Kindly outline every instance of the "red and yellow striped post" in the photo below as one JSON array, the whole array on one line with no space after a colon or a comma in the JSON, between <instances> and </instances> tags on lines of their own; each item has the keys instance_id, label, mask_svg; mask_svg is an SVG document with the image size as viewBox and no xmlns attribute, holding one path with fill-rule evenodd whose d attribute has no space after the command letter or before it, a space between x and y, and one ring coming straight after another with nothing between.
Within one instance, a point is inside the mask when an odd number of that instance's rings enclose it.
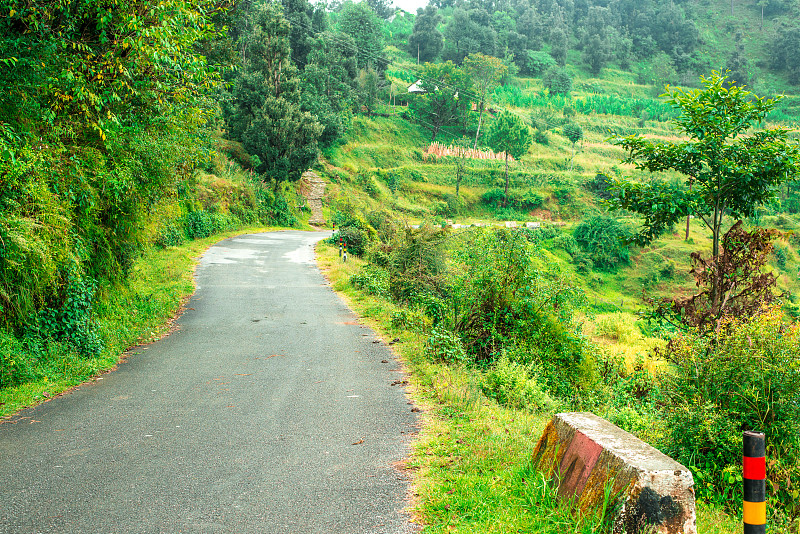
<instances>
[{"instance_id":1,"label":"red and yellow striped post","mask_svg":"<svg viewBox=\"0 0 800 534\"><path fill-rule=\"evenodd\" d=\"M744 491L743 506L743 512L744 534L766 534L766 516L765 487L766 470L765 455L765 435L759 432L745 431L743 437L743 487Z\"/></svg>"},{"instance_id":2,"label":"red and yellow striped post","mask_svg":"<svg viewBox=\"0 0 800 534\"><path fill-rule=\"evenodd\" d=\"M343 262L346 262L347 260L347 245L345 241L344 245L343 260Z\"/></svg>"},{"instance_id":3,"label":"red and yellow striped post","mask_svg":"<svg viewBox=\"0 0 800 534\"><path fill-rule=\"evenodd\" d=\"M342 237L340 235L339 240L339 257L342 257L343 247Z\"/></svg>"}]
</instances>

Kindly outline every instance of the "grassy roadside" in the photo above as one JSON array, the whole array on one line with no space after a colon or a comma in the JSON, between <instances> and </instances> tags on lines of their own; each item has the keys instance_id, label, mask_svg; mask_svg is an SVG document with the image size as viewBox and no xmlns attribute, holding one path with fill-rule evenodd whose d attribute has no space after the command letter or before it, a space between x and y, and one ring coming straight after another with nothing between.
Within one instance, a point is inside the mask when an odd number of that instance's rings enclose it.
<instances>
[{"instance_id":1,"label":"grassy roadside","mask_svg":"<svg viewBox=\"0 0 800 534\"><path fill-rule=\"evenodd\" d=\"M14 387L0 389L0 419L10 416L23 408L38 404L116 367L124 356L123 351L137 344L152 342L167 334L180 306L194 291L193 273L197 258L211 245L226 238L247 233L274 230L278 228L249 227L218 234L174 247L150 249L136 262L127 279L119 284L101 289L94 310L98 336L104 343L104 349L97 357L88 358L64 344L53 342L44 347L48 356L32 363L32 373L42 377ZM8 339L0 339L0 355L11 358L22 349L18 346L7 346Z\"/></svg>"},{"instance_id":2,"label":"grassy roadside","mask_svg":"<svg viewBox=\"0 0 800 534\"><path fill-rule=\"evenodd\" d=\"M392 315L398 308L391 303L355 290L349 283L350 276L359 270L363 262L351 256L346 264L341 264L336 248L321 243L317 248L318 262L334 288L367 323L386 339L399 338L400 342L393 345L409 373L412 395L416 403L424 408L423 429L407 463L407 468L415 472L412 512L415 521L425 526L424 532L498 533L519 532L561 533L566 532L584 533L599 532L603 521L599 516L581 517L574 514L568 504L557 501L553 490L540 475L533 470L528 460L549 416L504 408L489 400L481 393L478 375L465 369L432 363L423 355L425 338L420 329L393 326Z\"/></svg>"},{"instance_id":3,"label":"grassy roadside","mask_svg":"<svg viewBox=\"0 0 800 534\"><path fill-rule=\"evenodd\" d=\"M578 516L567 502L557 501L554 490L540 474L531 468L530 458L537 441L552 413L537 414L501 406L485 397L481 392L481 371L431 362L425 355L426 324L412 320L398 325L399 308L392 303L354 289L348 280L365 263L351 256L346 264L341 263L336 248L321 243L317 248L318 263L333 287L347 300L352 309L385 339L400 339L393 346L407 369L413 401L424 408L423 428L405 466L414 472L412 515L426 533L493 533L528 532L561 534L606 532L607 523L601 515ZM698 533L727 534L741 528L741 520L728 516L718 509L698 504Z\"/></svg>"}]
</instances>

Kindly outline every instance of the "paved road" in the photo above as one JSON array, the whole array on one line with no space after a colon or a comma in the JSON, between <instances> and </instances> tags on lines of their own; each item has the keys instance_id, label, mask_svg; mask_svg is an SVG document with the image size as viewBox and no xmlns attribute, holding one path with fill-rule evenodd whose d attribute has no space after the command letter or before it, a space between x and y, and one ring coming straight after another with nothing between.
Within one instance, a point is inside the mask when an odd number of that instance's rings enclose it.
<instances>
[{"instance_id":1,"label":"paved road","mask_svg":"<svg viewBox=\"0 0 800 534\"><path fill-rule=\"evenodd\" d=\"M158 342L138 349L116 371L69 394L23 412L11 422L0 424L0 533L138 533L217 532L254 533L401 533L413 531L402 512L409 482L391 464L403 458L417 423L402 387L390 385L403 377L390 353L329 288L314 264L312 247L325 233L278 232L243 236L221 242L204 255L197 270L197 290L174 333Z\"/></svg>"}]
</instances>

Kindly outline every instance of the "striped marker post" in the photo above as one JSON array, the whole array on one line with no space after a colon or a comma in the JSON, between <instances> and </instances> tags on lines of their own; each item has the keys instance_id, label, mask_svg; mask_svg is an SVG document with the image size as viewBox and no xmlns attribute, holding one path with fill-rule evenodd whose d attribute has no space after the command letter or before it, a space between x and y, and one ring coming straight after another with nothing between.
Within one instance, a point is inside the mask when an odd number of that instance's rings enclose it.
<instances>
[{"instance_id":1,"label":"striped marker post","mask_svg":"<svg viewBox=\"0 0 800 534\"><path fill-rule=\"evenodd\" d=\"M342 239L343 238L339 237L339 257L342 257L343 247Z\"/></svg>"},{"instance_id":2,"label":"striped marker post","mask_svg":"<svg viewBox=\"0 0 800 534\"><path fill-rule=\"evenodd\" d=\"M347 245L345 241L344 245L343 260L343 262L346 262L347 260Z\"/></svg>"},{"instance_id":3,"label":"striped marker post","mask_svg":"<svg viewBox=\"0 0 800 534\"><path fill-rule=\"evenodd\" d=\"M744 491L743 506L743 512L744 534L766 534L766 516L765 487L766 470L765 455L765 435L759 432L745 431L743 437L743 487Z\"/></svg>"}]
</instances>

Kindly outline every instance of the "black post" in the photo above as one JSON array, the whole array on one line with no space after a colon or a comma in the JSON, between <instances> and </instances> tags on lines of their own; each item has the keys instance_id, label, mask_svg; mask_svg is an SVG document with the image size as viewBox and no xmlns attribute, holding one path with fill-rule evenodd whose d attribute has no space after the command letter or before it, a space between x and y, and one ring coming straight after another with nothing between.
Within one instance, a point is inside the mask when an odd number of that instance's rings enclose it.
<instances>
[{"instance_id":1,"label":"black post","mask_svg":"<svg viewBox=\"0 0 800 534\"><path fill-rule=\"evenodd\" d=\"M743 512L744 534L766 534L766 516L765 487L766 470L765 457L765 435L759 432L745 431L743 437Z\"/></svg>"}]
</instances>

